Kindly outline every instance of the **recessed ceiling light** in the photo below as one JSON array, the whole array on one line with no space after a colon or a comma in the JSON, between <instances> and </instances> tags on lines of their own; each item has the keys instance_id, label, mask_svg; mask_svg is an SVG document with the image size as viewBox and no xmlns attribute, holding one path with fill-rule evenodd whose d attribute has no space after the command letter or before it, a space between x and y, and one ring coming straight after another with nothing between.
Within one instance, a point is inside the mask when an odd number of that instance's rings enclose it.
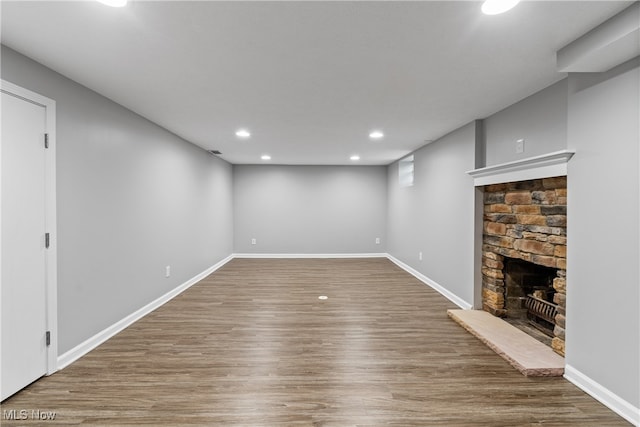
<instances>
[{"instance_id":1,"label":"recessed ceiling light","mask_svg":"<svg viewBox=\"0 0 640 427\"><path fill-rule=\"evenodd\" d=\"M237 137L245 139L250 137L251 135L251 133L246 129L240 129L236 131L235 134Z\"/></svg>"},{"instance_id":2,"label":"recessed ceiling light","mask_svg":"<svg viewBox=\"0 0 640 427\"><path fill-rule=\"evenodd\" d=\"M112 7L122 7L126 5L127 4L127 0L97 0L101 3Z\"/></svg>"},{"instance_id":3,"label":"recessed ceiling light","mask_svg":"<svg viewBox=\"0 0 640 427\"><path fill-rule=\"evenodd\" d=\"M318 299L323 300L327 300L328 298L328 296L322 295L318 297Z\"/></svg>"},{"instance_id":4,"label":"recessed ceiling light","mask_svg":"<svg viewBox=\"0 0 640 427\"><path fill-rule=\"evenodd\" d=\"M511 9L517 5L520 0L486 0L482 5L481 9L484 14L490 15L494 15L503 13Z\"/></svg>"},{"instance_id":5,"label":"recessed ceiling light","mask_svg":"<svg viewBox=\"0 0 640 427\"><path fill-rule=\"evenodd\" d=\"M261 156L261 159L265 161L270 160L271 160L271 156L266 154L265 154Z\"/></svg>"},{"instance_id":6,"label":"recessed ceiling light","mask_svg":"<svg viewBox=\"0 0 640 427\"><path fill-rule=\"evenodd\" d=\"M349 160L356 161L360 160L360 156L358 155L353 155L349 158L351 159Z\"/></svg>"},{"instance_id":7,"label":"recessed ceiling light","mask_svg":"<svg viewBox=\"0 0 640 427\"><path fill-rule=\"evenodd\" d=\"M384 137L384 133L382 131L377 130L370 132L369 137L370 138L376 140L381 139Z\"/></svg>"}]
</instances>

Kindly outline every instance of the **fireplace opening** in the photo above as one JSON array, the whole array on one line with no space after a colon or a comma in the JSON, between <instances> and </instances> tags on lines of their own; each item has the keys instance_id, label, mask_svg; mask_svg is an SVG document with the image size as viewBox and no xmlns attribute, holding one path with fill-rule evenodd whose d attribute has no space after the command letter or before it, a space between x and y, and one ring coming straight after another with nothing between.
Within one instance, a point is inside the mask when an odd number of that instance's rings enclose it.
<instances>
[{"instance_id":1,"label":"fireplace opening","mask_svg":"<svg viewBox=\"0 0 640 427\"><path fill-rule=\"evenodd\" d=\"M552 284L558 273L558 269L542 266L518 259L504 258L504 272L506 320L537 339L549 345L554 336L555 318L558 312L558 307L554 302L554 296L556 292Z\"/></svg>"}]
</instances>

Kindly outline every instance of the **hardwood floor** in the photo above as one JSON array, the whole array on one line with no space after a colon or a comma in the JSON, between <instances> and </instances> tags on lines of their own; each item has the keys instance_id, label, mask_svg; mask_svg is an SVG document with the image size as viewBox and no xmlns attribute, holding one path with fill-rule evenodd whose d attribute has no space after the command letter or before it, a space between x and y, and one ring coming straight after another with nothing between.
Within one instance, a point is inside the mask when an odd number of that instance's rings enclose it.
<instances>
[{"instance_id":1,"label":"hardwood floor","mask_svg":"<svg viewBox=\"0 0 640 427\"><path fill-rule=\"evenodd\" d=\"M456 306L384 258L372 259L236 259L62 371L42 379L3 403L2 411L16 410L56 412L56 418L41 425L114 425L367 426L395 425L400 426L629 426L621 418L562 378L527 378L446 316L446 310ZM2 425L36 425L32 418L20 423L3 420Z\"/></svg>"}]
</instances>

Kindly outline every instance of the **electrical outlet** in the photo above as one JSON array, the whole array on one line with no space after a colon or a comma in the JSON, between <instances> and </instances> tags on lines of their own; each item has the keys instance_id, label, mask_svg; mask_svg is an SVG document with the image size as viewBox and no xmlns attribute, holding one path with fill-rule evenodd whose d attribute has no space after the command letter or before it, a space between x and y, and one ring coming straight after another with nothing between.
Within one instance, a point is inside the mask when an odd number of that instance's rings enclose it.
<instances>
[{"instance_id":1,"label":"electrical outlet","mask_svg":"<svg viewBox=\"0 0 640 427\"><path fill-rule=\"evenodd\" d=\"M171 268L170 266L166 266L165 271L165 277L168 278L170 277L171 271L170 272Z\"/></svg>"},{"instance_id":2,"label":"electrical outlet","mask_svg":"<svg viewBox=\"0 0 640 427\"><path fill-rule=\"evenodd\" d=\"M523 139L518 139L516 142L516 153L523 153L525 149L525 140Z\"/></svg>"},{"instance_id":3,"label":"electrical outlet","mask_svg":"<svg viewBox=\"0 0 640 427\"><path fill-rule=\"evenodd\" d=\"M377 244L380 244L380 239L378 236L375 240L376 245Z\"/></svg>"},{"instance_id":4,"label":"electrical outlet","mask_svg":"<svg viewBox=\"0 0 640 427\"><path fill-rule=\"evenodd\" d=\"M423 253L421 252L420 251L418 257L421 262L423 258Z\"/></svg>"},{"instance_id":5,"label":"electrical outlet","mask_svg":"<svg viewBox=\"0 0 640 427\"><path fill-rule=\"evenodd\" d=\"M257 243L257 239L256 238L252 238L251 240L251 244L254 245L258 244Z\"/></svg>"}]
</instances>

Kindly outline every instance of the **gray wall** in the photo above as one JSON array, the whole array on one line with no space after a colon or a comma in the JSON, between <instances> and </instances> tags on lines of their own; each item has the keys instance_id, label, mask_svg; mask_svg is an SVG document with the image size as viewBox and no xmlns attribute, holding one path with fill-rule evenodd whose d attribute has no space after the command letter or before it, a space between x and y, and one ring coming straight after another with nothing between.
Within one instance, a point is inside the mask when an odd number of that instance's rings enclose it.
<instances>
[{"instance_id":1,"label":"gray wall","mask_svg":"<svg viewBox=\"0 0 640 427\"><path fill-rule=\"evenodd\" d=\"M639 266L640 252L639 219L640 179L639 175L640 107L640 72L638 59L605 74L575 74L570 76L568 131L569 147L577 149L569 164L568 182L567 334L566 345L566 362L571 366L632 404L640 408L640 319Z\"/></svg>"},{"instance_id":2,"label":"gray wall","mask_svg":"<svg viewBox=\"0 0 640 427\"><path fill-rule=\"evenodd\" d=\"M2 78L57 101L57 152L58 286L59 350L62 354L226 257L232 252L233 213L232 208L232 170L231 166L126 109L29 59L3 46L2 51ZM166 265L171 265L171 278L164 277Z\"/></svg>"},{"instance_id":3,"label":"gray wall","mask_svg":"<svg viewBox=\"0 0 640 427\"><path fill-rule=\"evenodd\" d=\"M414 152L414 186L401 188L398 183L398 161L388 167L388 253L426 276L472 306L474 299L474 251L475 191L473 180L466 172L475 168L476 126L473 122ZM418 256L419 252L424 254L421 262Z\"/></svg>"},{"instance_id":4,"label":"gray wall","mask_svg":"<svg viewBox=\"0 0 640 427\"><path fill-rule=\"evenodd\" d=\"M397 162L386 167L231 166L93 92L12 51L2 47L2 78L57 100L58 136L59 349L66 351L232 253L355 253L388 252L470 304L474 303L476 191L466 171L476 167L477 130L474 122L415 152L415 186L399 188ZM639 277L639 114L638 98L640 73L637 60L606 74L574 75L484 120L487 166L573 147L577 152L569 163L567 336L566 363L635 406L640 406L638 385L640 352ZM525 153L515 154L514 141L525 137ZM172 278L164 279L164 266L172 265Z\"/></svg>"},{"instance_id":5,"label":"gray wall","mask_svg":"<svg viewBox=\"0 0 640 427\"><path fill-rule=\"evenodd\" d=\"M484 120L486 152L486 166L494 165L562 150L567 148L567 78L520 101L489 117ZM516 153L516 141L522 137L525 141L525 149L523 153Z\"/></svg>"},{"instance_id":6,"label":"gray wall","mask_svg":"<svg viewBox=\"0 0 640 427\"><path fill-rule=\"evenodd\" d=\"M386 232L386 168L381 166L300 166L234 165L235 253L294 253L298 254L327 253L385 253ZM257 245L251 245L251 238L256 238ZM377 236L381 239L379 244L374 243Z\"/></svg>"}]
</instances>

